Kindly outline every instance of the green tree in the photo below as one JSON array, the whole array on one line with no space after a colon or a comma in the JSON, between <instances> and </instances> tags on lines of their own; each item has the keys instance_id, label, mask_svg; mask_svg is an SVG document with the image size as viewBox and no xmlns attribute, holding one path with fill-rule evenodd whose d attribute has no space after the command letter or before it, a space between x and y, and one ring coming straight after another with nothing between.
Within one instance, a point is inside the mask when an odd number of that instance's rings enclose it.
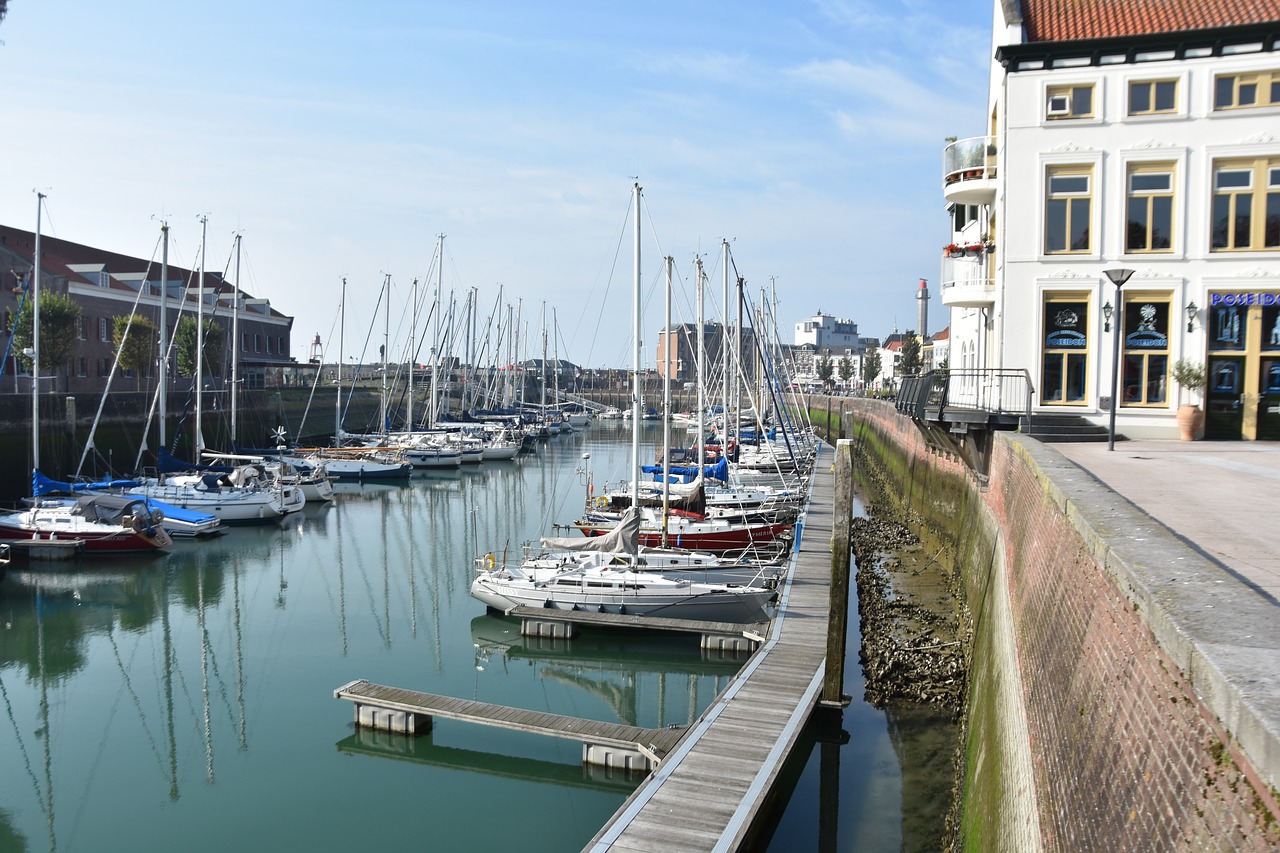
<instances>
[{"instance_id":1,"label":"green tree","mask_svg":"<svg viewBox=\"0 0 1280 853\"><path fill-rule=\"evenodd\" d=\"M864 356L862 363L862 372L861 379L867 385L873 384L879 376L882 366L882 359L879 349L874 349L867 352Z\"/></svg>"},{"instance_id":2,"label":"green tree","mask_svg":"<svg viewBox=\"0 0 1280 853\"><path fill-rule=\"evenodd\" d=\"M854 365L850 356L846 354L839 359L838 368L838 376L842 384L847 384L849 379L854 375Z\"/></svg>"},{"instance_id":3,"label":"green tree","mask_svg":"<svg viewBox=\"0 0 1280 853\"><path fill-rule=\"evenodd\" d=\"M901 354L897 369L899 375L907 376L919 374L922 368L921 345L920 339L913 330L907 330L904 335Z\"/></svg>"},{"instance_id":4,"label":"green tree","mask_svg":"<svg viewBox=\"0 0 1280 853\"><path fill-rule=\"evenodd\" d=\"M81 312L80 306L67 295L46 291L40 294L40 359L41 371L46 377L66 364L74 351ZM13 350L22 363L30 370L33 359L24 353L32 347L32 303L28 299L24 304L15 328L12 341Z\"/></svg>"},{"instance_id":5,"label":"green tree","mask_svg":"<svg viewBox=\"0 0 1280 853\"><path fill-rule=\"evenodd\" d=\"M184 314L178 324L175 334L175 341L177 349L177 370L181 376L194 376L196 371L197 353L197 318L191 315ZM222 352L223 334L220 325L210 318L204 322L203 366L207 375L210 365L217 363Z\"/></svg>"},{"instance_id":6,"label":"green tree","mask_svg":"<svg viewBox=\"0 0 1280 853\"><path fill-rule=\"evenodd\" d=\"M824 354L819 356L816 362L816 373L817 377L822 383L825 389L830 385L830 381L833 374L834 364L829 354Z\"/></svg>"},{"instance_id":7,"label":"green tree","mask_svg":"<svg viewBox=\"0 0 1280 853\"><path fill-rule=\"evenodd\" d=\"M135 380L134 387L138 387L139 375L145 368L155 362L159 331L158 326L146 316L134 314L130 323L130 316L116 316L113 322L113 340L115 348L119 355L118 359L121 368L134 371Z\"/></svg>"}]
</instances>

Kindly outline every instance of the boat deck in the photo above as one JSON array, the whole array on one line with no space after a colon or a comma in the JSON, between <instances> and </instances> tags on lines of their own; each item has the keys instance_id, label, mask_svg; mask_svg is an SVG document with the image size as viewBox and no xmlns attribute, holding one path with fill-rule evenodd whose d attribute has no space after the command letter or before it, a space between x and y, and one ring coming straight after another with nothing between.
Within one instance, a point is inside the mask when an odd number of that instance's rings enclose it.
<instances>
[{"instance_id":1,"label":"boat deck","mask_svg":"<svg viewBox=\"0 0 1280 853\"><path fill-rule=\"evenodd\" d=\"M698 851L739 849L747 838L755 819L765 805L773 784L819 697L824 671L828 627L831 561L830 546L834 520L833 450L825 444L814 467L809 503L796 534L797 542L769 639L669 755L586 847L592 851Z\"/></svg>"}]
</instances>

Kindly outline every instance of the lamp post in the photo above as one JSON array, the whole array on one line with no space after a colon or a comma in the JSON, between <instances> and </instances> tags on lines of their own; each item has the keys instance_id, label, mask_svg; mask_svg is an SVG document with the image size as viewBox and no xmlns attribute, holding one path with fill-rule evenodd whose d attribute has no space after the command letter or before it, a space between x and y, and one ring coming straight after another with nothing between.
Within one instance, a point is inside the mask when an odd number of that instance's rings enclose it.
<instances>
[{"instance_id":1,"label":"lamp post","mask_svg":"<svg viewBox=\"0 0 1280 853\"><path fill-rule=\"evenodd\" d=\"M1113 332L1113 359L1111 377L1111 404L1109 416L1108 451L1114 451L1116 416L1119 401L1117 393L1120 351L1120 339L1123 332L1123 301L1120 290L1133 274L1133 269L1122 268L1107 270L1103 272L1116 287L1115 302L1116 323Z\"/></svg>"}]
</instances>

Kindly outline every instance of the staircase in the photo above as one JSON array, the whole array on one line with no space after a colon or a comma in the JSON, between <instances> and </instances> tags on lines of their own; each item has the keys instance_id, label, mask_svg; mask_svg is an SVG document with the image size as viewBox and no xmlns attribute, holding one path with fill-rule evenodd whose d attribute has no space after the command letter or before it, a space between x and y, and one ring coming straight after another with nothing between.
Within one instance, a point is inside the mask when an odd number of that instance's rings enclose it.
<instances>
[{"instance_id":1,"label":"staircase","mask_svg":"<svg viewBox=\"0 0 1280 853\"><path fill-rule=\"evenodd\" d=\"M1080 415L1062 414L1037 414L1029 418L1023 417L1019 423L1019 431L1046 443L1063 442L1104 442L1108 440L1108 426L1091 423ZM1122 435L1116 434L1116 440L1125 440Z\"/></svg>"}]
</instances>

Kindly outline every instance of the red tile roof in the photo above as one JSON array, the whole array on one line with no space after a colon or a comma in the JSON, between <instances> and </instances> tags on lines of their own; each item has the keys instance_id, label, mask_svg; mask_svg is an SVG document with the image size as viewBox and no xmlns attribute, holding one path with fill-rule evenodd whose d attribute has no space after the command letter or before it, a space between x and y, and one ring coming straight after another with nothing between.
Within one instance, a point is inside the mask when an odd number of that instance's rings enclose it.
<instances>
[{"instance_id":1,"label":"red tile roof","mask_svg":"<svg viewBox=\"0 0 1280 853\"><path fill-rule=\"evenodd\" d=\"M1022 13L1027 42L1057 41L1119 37L1226 27L1280 21L1280 0L1022 0Z\"/></svg>"}]
</instances>

